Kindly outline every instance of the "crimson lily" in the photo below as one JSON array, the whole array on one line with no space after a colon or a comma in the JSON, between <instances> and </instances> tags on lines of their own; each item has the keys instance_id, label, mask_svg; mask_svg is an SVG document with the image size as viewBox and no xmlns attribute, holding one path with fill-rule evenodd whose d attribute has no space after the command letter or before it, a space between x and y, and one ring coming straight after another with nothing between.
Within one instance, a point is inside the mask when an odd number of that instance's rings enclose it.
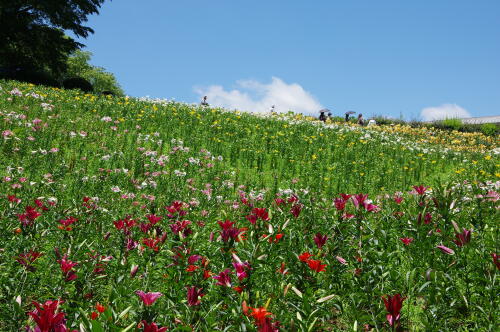
<instances>
[{"instance_id":1,"label":"crimson lily","mask_svg":"<svg viewBox=\"0 0 500 332\"><path fill-rule=\"evenodd\" d=\"M401 241L407 246L408 246L415 240L412 238L404 237L406 238L400 238Z\"/></svg>"},{"instance_id":2,"label":"crimson lily","mask_svg":"<svg viewBox=\"0 0 500 332\"><path fill-rule=\"evenodd\" d=\"M161 241L160 239L156 238L144 238L142 242L143 242L143 244L152 249L156 252L159 250L158 245Z\"/></svg>"},{"instance_id":3,"label":"crimson lily","mask_svg":"<svg viewBox=\"0 0 500 332\"><path fill-rule=\"evenodd\" d=\"M400 313L402 307L403 301L406 299L399 294L395 294L394 296L387 295L387 299L383 297L382 298L384 302L386 309L388 313L386 317L391 327L395 324L399 325Z\"/></svg>"},{"instance_id":4,"label":"crimson lily","mask_svg":"<svg viewBox=\"0 0 500 332\"><path fill-rule=\"evenodd\" d=\"M147 322L143 320L142 322L143 326L143 332L163 332L167 330L167 327L165 327L159 328L156 323L153 322L148 324Z\"/></svg>"},{"instance_id":5,"label":"crimson lily","mask_svg":"<svg viewBox=\"0 0 500 332\"><path fill-rule=\"evenodd\" d=\"M298 218L302 210L303 206L302 204L295 204L291 207L290 212L295 218Z\"/></svg>"},{"instance_id":6,"label":"crimson lily","mask_svg":"<svg viewBox=\"0 0 500 332\"><path fill-rule=\"evenodd\" d=\"M159 220L160 222L162 218L161 216L157 216L153 214L148 214L150 215L146 215L146 217L152 225L153 225L159 222Z\"/></svg>"},{"instance_id":7,"label":"crimson lily","mask_svg":"<svg viewBox=\"0 0 500 332\"><path fill-rule=\"evenodd\" d=\"M453 240L454 243L459 247L461 247L470 242L471 238L471 230L468 230L464 228L462 233L460 233L456 234L456 240Z\"/></svg>"},{"instance_id":8,"label":"crimson lily","mask_svg":"<svg viewBox=\"0 0 500 332\"><path fill-rule=\"evenodd\" d=\"M58 311L58 307L63 301L55 300L56 301L47 300L43 305L37 302L33 301L32 303L36 308L36 310L27 314L31 316L37 325L37 329L34 331L47 332L55 331L60 332L67 331L65 324L64 313Z\"/></svg>"},{"instance_id":9,"label":"crimson lily","mask_svg":"<svg viewBox=\"0 0 500 332\"><path fill-rule=\"evenodd\" d=\"M202 288L197 288L196 286L192 286L187 288L187 295L188 305L191 306L195 306L200 305L201 302L200 299L207 294L202 294Z\"/></svg>"},{"instance_id":10,"label":"crimson lily","mask_svg":"<svg viewBox=\"0 0 500 332\"><path fill-rule=\"evenodd\" d=\"M26 253L21 253L17 258L16 256L16 261L20 263L21 265L25 266L25 268L34 273L35 269L32 265L37 259L43 255L42 253L33 251L30 251Z\"/></svg>"},{"instance_id":11,"label":"crimson lily","mask_svg":"<svg viewBox=\"0 0 500 332\"><path fill-rule=\"evenodd\" d=\"M343 211L345 208L346 203L347 201L341 198L335 198L334 201L335 208L339 211Z\"/></svg>"},{"instance_id":12,"label":"crimson lily","mask_svg":"<svg viewBox=\"0 0 500 332\"><path fill-rule=\"evenodd\" d=\"M500 260L497 258L500 256L495 253L493 253L491 254L494 264L496 265L497 269L499 269L500 271Z\"/></svg>"},{"instance_id":13,"label":"crimson lily","mask_svg":"<svg viewBox=\"0 0 500 332\"><path fill-rule=\"evenodd\" d=\"M269 217L268 213L265 208L254 208L252 211L253 214L259 218L264 221L268 221L269 219Z\"/></svg>"},{"instance_id":14,"label":"crimson lily","mask_svg":"<svg viewBox=\"0 0 500 332\"><path fill-rule=\"evenodd\" d=\"M328 237L327 235L321 235L321 233L317 233L315 237L314 236L314 241L319 249L321 249L327 241Z\"/></svg>"}]
</instances>

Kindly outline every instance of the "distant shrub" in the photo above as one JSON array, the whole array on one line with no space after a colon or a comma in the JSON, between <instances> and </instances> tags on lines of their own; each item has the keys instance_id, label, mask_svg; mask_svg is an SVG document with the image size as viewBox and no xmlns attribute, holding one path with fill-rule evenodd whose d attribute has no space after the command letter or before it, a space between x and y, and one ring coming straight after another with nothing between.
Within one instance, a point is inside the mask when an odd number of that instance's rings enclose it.
<instances>
[{"instance_id":1,"label":"distant shrub","mask_svg":"<svg viewBox=\"0 0 500 332\"><path fill-rule=\"evenodd\" d=\"M101 94L106 96L108 95L113 96L116 94L112 91L107 90L103 91L102 90Z\"/></svg>"},{"instance_id":2,"label":"distant shrub","mask_svg":"<svg viewBox=\"0 0 500 332\"><path fill-rule=\"evenodd\" d=\"M486 123L482 125L481 125L480 129L482 133L486 135L491 136L495 135L497 133L498 129L497 125L496 125L492 123Z\"/></svg>"},{"instance_id":3,"label":"distant shrub","mask_svg":"<svg viewBox=\"0 0 500 332\"><path fill-rule=\"evenodd\" d=\"M449 118L451 119L446 119L436 122L435 126L439 128L456 130L460 130L463 126L463 124L461 120L456 118Z\"/></svg>"},{"instance_id":4,"label":"distant shrub","mask_svg":"<svg viewBox=\"0 0 500 332\"><path fill-rule=\"evenodd\" d=\"M59 87L61 86L58 80L57 80L50 74L46 72L32 69L24 68L9 69L3 68L0 72L0 78L5 79L10 79L33 84L37 85L41 85L55 87Z\"/></svg>"},{"instance_id":5,"label":"distant shrub","mask_svg":"<svg viewBox=\"0 0 500 332\"><path fill-rule=\"evenodd\" d=\"M85 79L81 77L72 77L74 78L69 78L64 80L63 83L64 88L69 89L79 89L84 92L89 93L93 92L93 87L91 83Z\"/></svg>"},{"instance_id":6,"label":"distant shrub","mask_svg":"<svg viewBox=\"0 0 500 332\"><path fill-rule=\"evenodd\" d=\"M344 122L344 118L340 116L332 116L331 120L334 122Z\"/></svg>"}]
</instances>

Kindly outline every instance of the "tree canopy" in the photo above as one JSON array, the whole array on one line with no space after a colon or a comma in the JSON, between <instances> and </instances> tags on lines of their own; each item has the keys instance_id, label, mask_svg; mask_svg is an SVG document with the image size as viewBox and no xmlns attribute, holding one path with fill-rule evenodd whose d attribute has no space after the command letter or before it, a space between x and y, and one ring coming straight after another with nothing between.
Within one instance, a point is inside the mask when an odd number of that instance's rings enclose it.
<instances>
[{"instance_id":1,"label":"tree canopy","mask_svg":"<svg viewBox=\"0 0 500 332\"><path fill-rule=\"evenodd\" d=\"M47 70L56 75L63 73L67 68L67 59L70 54L81 48L82 44L65 35L64 31L70 31L76 36L85 38L94 31L89 27L84 25L88 15L97 14L104 0L0 0L0 66L11 68L28 68L38 70Z\"/></svg>"},{"instance_id":2,"label":"tree canopy","mask_svg":"<svg viewBox=\"0 0 500 332\"><path fill-rule=\"evenodd\" d=\"M95 92L101 93L106 91L122 97L124 93L115 77L112 73L107 72L104 68L91 65L90 62L92 52L76 50L68 59L66 77L81 77L89 81L92 85Z\"/></svg>"}]
</instances>

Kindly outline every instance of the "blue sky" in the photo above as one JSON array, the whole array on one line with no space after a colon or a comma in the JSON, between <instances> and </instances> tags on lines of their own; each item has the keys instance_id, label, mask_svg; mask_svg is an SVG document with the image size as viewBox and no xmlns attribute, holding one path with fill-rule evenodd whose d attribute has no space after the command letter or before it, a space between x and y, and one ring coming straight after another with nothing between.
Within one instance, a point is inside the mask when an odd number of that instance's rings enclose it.
<instances>
[{"instance_id":1,"label":"blue sky","mask_svg":"<svg viewBox=\"0 0 500 332\"><path fill-rule=\"evenodd\" d=\"M207 94L211 104L252 111L264 111L274 104L279 111L292 109L309 114L324 106L339 115L351 109L368 117L375 114L410 119L439 114L483 116L500 114L500 1L496 0L346 1L321 0L255 1L225 0L213 1L115 0L105 2L99 15L90 17L88 23L96 32L83 42L94 55L92 63L113 72L128 95L164 98L187 102L199 102L202 95Z\"/></svg>"}]
</instances>

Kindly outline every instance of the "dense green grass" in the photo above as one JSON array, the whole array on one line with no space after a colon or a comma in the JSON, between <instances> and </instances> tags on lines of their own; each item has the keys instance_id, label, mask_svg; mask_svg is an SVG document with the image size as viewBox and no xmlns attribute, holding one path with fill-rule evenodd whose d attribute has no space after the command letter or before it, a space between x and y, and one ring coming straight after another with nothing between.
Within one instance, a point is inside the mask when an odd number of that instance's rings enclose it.
<instances>
[{"instance_id":1,"label":"dense green grass","mask_svg":"<svg viewBox=\"0 0 500 332\"><path fill-rule=\"evenodd\" d=\"M400 294L405 297L400 327L412 330L494 330L498 301L497 269L490 255L498 251L498 137L429 131L415 131L402 127L362 128L333 123L326 125L298 115L254 115L170 102L141 101L131 98L103 97L0 81L1 180L0 251L0 330L15 330L32 323L26 313L35 309L31 302L62 299L68 327L97 331L136 328L139 321L154 322L175 330L264 330L262 323L245 310L245 304L253 308L266 307L272 314L266 324L280 322L283 330L308 330L389 329L382 296ZM231 220L243 235L224 243L218 221ZM138 290L163 293L155 304L146 308L134 292ZM340 193L367 194L370 201L356 205L360 198L345 198L345 210L333 203ZM325 271L315 272L298 257L306 251L327 267ZM190 306L186 299L186 287L204 288L200 304ZM212 276L230 268L233 287L218 286ZM245 277L238 281L233 264L239 260L249 263ZM472 231L471 241L462 245L453 243L464 228ZM33 252L43 254L31 264L20 264L19 255ZM78 264L68 272L61 272L60 262L63 256ZM270 218L262 217L251 223L256 208L265 208ZM41 215L32 220L22 216L30 205ZM107 307L105 312L91 319L97 301ZM324 246L317 245L314 240L317 233L328 237ZM118 220L135 220L135 226L120 228ZM182 201L182 212L171 208L174 201ZM453 249L453 254L442 253L438 245ZM191 255L201 255L204 260L186 261ZM147 215L162 217L154 226ZM414 186L429 186L419 195ZM150 249L148 239L155 243L158 250ZM414 238L408 246L400 238ZM63 225L72 216L78 221ZM138 271L134 276L129 272L137 265ZM181 227L183 219L191 222Z\"/></svg>"}]
</instances>

